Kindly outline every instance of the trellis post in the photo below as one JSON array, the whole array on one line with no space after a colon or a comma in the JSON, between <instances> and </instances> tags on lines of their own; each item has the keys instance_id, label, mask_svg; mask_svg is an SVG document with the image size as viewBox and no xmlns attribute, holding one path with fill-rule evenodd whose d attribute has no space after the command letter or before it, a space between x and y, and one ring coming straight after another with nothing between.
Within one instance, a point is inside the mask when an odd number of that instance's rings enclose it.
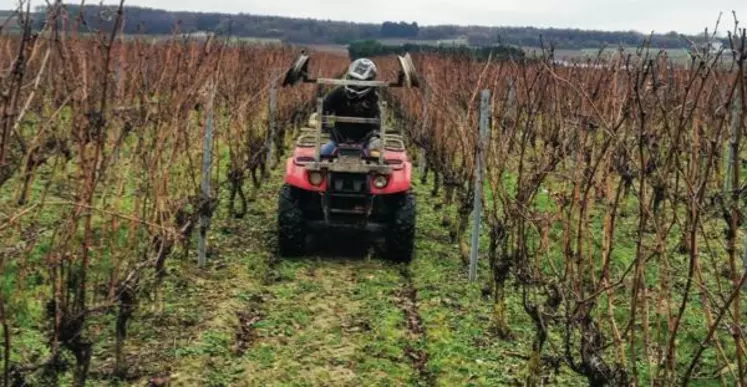
<instances>
[{"instance_id":1,"label":"trellis post","mask_svg":"<svg viewBox=\"0 0 747 387\"><path fill-rule=\"evenodd\" d=\"M477 145L477 149L475 169L475 178L474 197L473 212L474 216L473 221L472 242L470 255L469 278L470 281L476 281L477 265L479 250L479 242L480 228L482 217L482 203L484 164L484 152L489 133L490 119L490 90L484 89L481 95L481 102L479 128L479 135Z\"/></svg>"}]
</instances>

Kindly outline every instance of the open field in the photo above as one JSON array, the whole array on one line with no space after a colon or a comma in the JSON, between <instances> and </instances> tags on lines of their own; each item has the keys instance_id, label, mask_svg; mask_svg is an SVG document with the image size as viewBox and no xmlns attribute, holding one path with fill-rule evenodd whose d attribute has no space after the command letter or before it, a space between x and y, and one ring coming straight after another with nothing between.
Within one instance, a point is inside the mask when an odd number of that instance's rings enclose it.
<instances>
[{"instance_id":1,"label":"open field","mask_svg":"<svg viewBox=\"0 0 747 387\"><path fill-rule=\"evenodd\" d=\"M715 67L708 57L696 68L671 67L661 56L610 57L598 68L556 68L545 63L489 62L435 55L413 55L425 87L385 91L390 123L404 132L411 157L424 170L413 175L417 206L416 257L408 266L383 259L377 244L333 235L316 239L305 257L289 259L276 255L276 215L284 163L296 132L314 106L315 87L277 88L271 116L270 93L297 52L290 47L203 40L74 36L54 40L47 31L35 40L0 35L0 296L0 359L3 385L73 385L318 386L340 385L507 386L745 385L745 229L745 116L747 91L744 37L734 66ZM466 279L477 148L484 149L484 206L477 281ZM348 64L346 55L322 50L312 53L311 75L335 75ZM487 142L478 142L480 91L489 90L490 133ZM203 232L208 242L207 265L197 267L198 239ZM375 58L387 80L395 74L395 58Z\"/></svg>"},{"instance_id":2,"label":"open field","mask_svg":"<svg viewBox=\"0 0 747 387\"><path fill-rule=\"evenodd\" d=\"M554 51L554 56L557 60L575 62L590 60L595 61L600 55L600 48L588 48L578 50L558 49ZM660 51L666 54L669 61L679 66L686 66L690 64L691 57L688 49L658 49L652 46L650 50L654 55ZM608 60L619 55L620 47L605 47L601 52L601 56ZM528 56L541 55L542 51L540 47L522 47ZM627 53L635 53L640 47L624 46L621 48Z\"/></svg>"},{"instance_id":3,"label":"open field","mask_svg":"<svg viewBox=\"0 0 747 387\"><path fill-rule=\"evenodd\" d=\"M18 27L15 24L13 18L12 20L13 14L10 12L4 11L0 11L0 27L2 27L3 33L15 33L19 31Z\"/></svg>"},{"instance_id":4,"label":"open field","mask_svg":"<svg viewBox=\"0 0 747 387\"><path fill-rule=\"evenodd\" d=\"M557 49L554 53L555 58L560 61L574 61L595 60L599 55L599 48L587 48L578 50L570 49ZM688 50L682 49L663 49L662 51L666 53L671 61L679 66L688 65L691 60ZM402 39L380 39L380 43L391 45L415 44L422 45L438 45L442 42L436 41L429 41ZM347 45L342 45L329 44L325 45L311 45L310 48L321 51L334 53L347 54ZM542 55L542 51L540 47L535 47L527 46L522 48L529 57L537 55ZM619 47L608 47L603 50L602 56L608 58L614 57L618 53ZM637 47L622 47L625 52L631 53L636 52ZM657 50L652 47L651 51L656 52Z\"/></svg>"},{"instance_id":5,"label":"open field","mask_svg":"<svg viewBox=\"0 0 747 387\"><path fill-rule=\"evenodd\" d=\"M377 39L381 44L398 46L403 44L426 45L469 45L465 37L455 37L451 39L427 40L421 39L393 38ZM585 49L562 49L556 50L556 59L563 60L592 59L597 56L599 48L590 47ZM232 42L246 44L282 44L282 39L277 38L237 36L232 37ZM310 44L309 48L325 52L336 53L347 53L347 45L330 43L328 44ZM146 34L125 34L125 39L142 39L156 41L166 41L172 38L172 35ZM686 49L665 49L670 58L680 64L689 61L689 56ZM15 22L10 22L4 33L21 33ZM12 11L0 11L0 26L11 15ZM522 47L528 55L541 52L540 47ZM197 39L204 38L207 34L203 32L189 33L191 38ZM604 50L606 55L612 55L616 53L618 47L609 47ZM623 47L627 52L634 52L637 47ZM88 34L81 31L82 35Z\"/></svg>"}]
</instances>

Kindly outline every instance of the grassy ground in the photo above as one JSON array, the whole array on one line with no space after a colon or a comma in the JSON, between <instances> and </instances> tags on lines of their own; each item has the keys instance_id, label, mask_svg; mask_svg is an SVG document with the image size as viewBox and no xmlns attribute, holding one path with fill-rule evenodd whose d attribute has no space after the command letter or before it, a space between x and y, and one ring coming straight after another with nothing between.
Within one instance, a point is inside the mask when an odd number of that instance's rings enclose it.
<instances>
[{"instance_id":1,"label":"grassy ground","mask_svg":"<svg viewBox=\"0 0 747 387\"><path fill-rule=\"evenodd\" d=\"M114 362L114 341L97 343L90 385L144 385L153 377L169 377L173 385L242 386L464 385L497 386L518 384L527 361L521 358L530 351L531 324L524 324L519 298L512 298L508 310L517 328L515 341L505 342L493 337L489 330L490 302L482 295L481 286L469 284L459 258L458 246L449 244L446 231L441 227L427 187L417 186L418 214L417 256L409 266L397 265L377 256L374 248L343 246L337 249L324 247L329 241L321 241L310 256L293 260L278 259L273 255L276 195L281 182L280 171L274 171L244 219L232 219L219 211L211 231L209 266L203 270L197 269L192 255L187 262L173 258L163 293L163 306L160 310L144 299L131 324L126 350L131 377L125 382L109 380ZM556 385L577 385L583 382L567 373L552 378ZM106 324L99 337L113 337L113 324Z\"/></svg>"},{"instance_id":2,"label":"grassy ground","mask_svg":"<svg viewBox=\"0 0 747 387\"><path fill-rule=\"evenodd\" d=\"M278 259L274 254L276 205L282 170L273 171L250 205L250 212L242 219L229 218L223 197L210 232L210 254L208 268L198 270L194 254L182 258L177 254L168 259L168 276L162 290L163 304L144 298L130 324L125 351L130 370L127 381L111 381L114 362L114 316L104 316L92 323L88 335L95 340L90 386L124 385L142 386L155 377L169 377L173 386L347 386L359 385L454 386L510 386L523 384L534 330L513 287L508 287L507 314L515 338L509 342L498 339L491 330L491 301L482 293L488 272L483 255L476 285L467 281L458 246L449 242L448 231L440 225L444 209L434 209L439 198L431 198L429 185L415 186L418 207L416 259L407 267L390 263L356 240L337 249L324 248L344 239L332 237L322 242L306 257L292 260ZM48 288L40 285L28 299L28 311L13 311L19 329L14 334L14 349L21 351L13 361L22 364L32 364L47 357L44 330L39 322ZM628 202L630 216L621 216L613 269L616 279L635 258L636 203ZM679 354L688 358L705 334L704 317L696 299L684 317ZM547 375L547 384L561 386L586 386L587 382L562 367L560 375ZM618 322L626 321L628 308L619 308ZM709 349L704 360L712 366L716 357ZM563 260L560 249L555 249L549 258ZM649 270L646 282L653 283L659 279ZM60 385L70 385L70 373L61 378ZM682 276L676 276L675 289L681 289ZM601 229L601 219L594 217L595 230ZM622 289L621 299L625 299L628 290ZM555 231L550 237L561 240Z\"/></svg>"},{"instance_id":3,"label":"grassy ground","mask_svg":"<svg viewBox=\"0 0 747 387\"><path fill-rule=\"evenodd\" d=\"M429 185L415 186L418 208L416 258L409 266L393 264L378 256L375 249L354 240L335 249L328 247L345 240L336 236L320 241L308 257L290 260L275 257L275 214L277 193L281 184L281 170L275 170L257 193L244 219L229 218L223 205L215 215L210 234L209 265L198 270L194 253L187 257L173 256L168 261L169 274L162 290L163 304L144 298L130 324L125 350L130 376L124 381L111 380L114 363L114 316L103 316L92 324L88 334L96 341L89 386L144 386L152 378L168 377L174 386L331 386L377 385L428 386L510 386L523 384L533 337L532 325L523 309L519 295L508 289L507 312L514 338L507 342L496 337L491 328L491 301L482 293L488 271L482 256L477 284L470 284L460 259L459 246L449 242L448 233L440 224L444 209L433 208L441 198L431 198ZM35 362L32 357L45 358L44 327L24 323L17 314L18 325L26 328L14 333L14 344L22 364ZM682 352L687 354L703 335L702 315L689 310L684 322L686 331L698 334L692 339L684 339ZM588 384L565 367L555 376L546 371L546 384L564 387ZM633 235L624 235L617 248L620 272L630 262ZM41 287L29 315L40 316L42 295L49 292ZM60 385L71 385L69 372L60 379ZM628 228L636 219L621 220L621 227Z\"/></svg>"}]
</instances>

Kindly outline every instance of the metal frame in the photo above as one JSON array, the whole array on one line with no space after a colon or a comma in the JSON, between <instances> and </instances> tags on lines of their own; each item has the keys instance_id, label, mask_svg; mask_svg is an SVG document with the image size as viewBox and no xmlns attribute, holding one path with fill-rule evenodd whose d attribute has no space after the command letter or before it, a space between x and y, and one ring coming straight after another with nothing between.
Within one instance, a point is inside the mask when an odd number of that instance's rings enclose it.
<instances>
[{"instance_id":1,"label":"metal frame","mask_svg":"<svg viewBox=\"0 0 747 387\"><path fill-rule=\"evenodd\" d=\"M315 150L314 163L310 163L306 165L307 170L316 171L327 170L333 172L367 173L370 172L387 175L391 174L392 168L385 164L384 154L387 149L393 149L387 146L390 140L386 123L387 103L379 101L380 114L380 118L368 118L328 115L323 115L323 98L318 96L316 112L319 118L316 123L315 138ZM372 165L363 163L329 162L321 160L321 152L323 129L325 124L336 123L334 122L379 124L379 135L382 146L381 152L379 152L378 165ZM351 81L343 80L342 84L356 83L360 81ZM400 138L398 142L402 142Z\"/></svg>"},{"instance_id":2,"label":"metal frame","mask_svg":"<svg viewBox=\"0 0 747 387\"><path fill-rule=\"evenodd\" d=\"M374 81L346 80L342 79L326 78L320 78L316 79L305 79L304 82L307 83L312 83L328 85L349 86L372 87L401 87L400 82Z\"/></svg>"},{"instance_id":3,"label":"metal frame","mask_svg":"<svg viewBox=\"0 0 747 387\"><path fill-rule=\"evenodd\" d=\"M334 212L341 214L361 216L361 219L354 223L353 228L363 229L370 224L369 220L372 212L375 196L368 190L360 194L330 193L330 189L328 188L327 192L321 193L320 202L322 212L324 217L323 223L328 226L335 226L335 223L331 222L330 215ZM330 206L330 199L333 197L341 197L356 198L362 200L365 204L365 208L361 211L334 209ZM339 225L341 227L350 228L351 224L344 223ZM346 173L350 173L350 171L342 171Z\"/></svg>"}]
</instances>

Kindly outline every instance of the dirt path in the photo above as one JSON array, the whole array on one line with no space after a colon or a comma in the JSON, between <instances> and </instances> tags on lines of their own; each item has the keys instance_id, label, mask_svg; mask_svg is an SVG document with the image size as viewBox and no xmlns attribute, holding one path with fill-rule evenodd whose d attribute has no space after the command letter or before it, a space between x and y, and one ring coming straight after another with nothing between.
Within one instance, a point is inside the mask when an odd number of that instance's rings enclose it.
<instances>
[{"instance_id":1,"label":"dirt path","mask_svg":"<svg viewBox=\"0 0 747 387\"><path fill-rule=\"evenodd\" d=\"M237 385L369 385L373 384L418 385L426 357L424 350L414 350L418 336L413 337L413 330L418 330L408 321L418 320L417 311L409 294L403 294L402 289L412 288L409 278L402 277L403 268L375 256L372 249L361 248L361 243L350 244L338 239L341 245L333 248L318 245L308 256L294 260L271 258L264 289L269 295L269 300L263 304L266 315L257 325L258 342L245 356L246 363L245 378ZM416 352L421 354L419 361L411 361ZM267 222L271 232L274 222Z\"/></svg>"}]
</instances>

